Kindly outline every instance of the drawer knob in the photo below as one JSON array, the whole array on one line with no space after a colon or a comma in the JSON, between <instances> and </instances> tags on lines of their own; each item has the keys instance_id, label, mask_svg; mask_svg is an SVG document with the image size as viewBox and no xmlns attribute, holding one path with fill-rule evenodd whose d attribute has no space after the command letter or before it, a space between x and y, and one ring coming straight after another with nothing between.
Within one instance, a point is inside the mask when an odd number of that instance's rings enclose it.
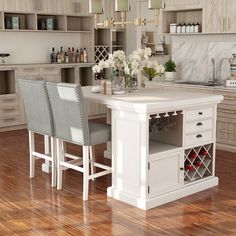
<instances>
[{"instance_id":1,"label":"drawer knob","mask_svg":"<svg viewBox=\"0 0 236 236\"><path fill-rule=\"evenodd\" d=\"M197 138L201 138L204 137L200 134L199 134L195 137Z\"/></svg>"},{"instance_id":2,"label":"drawer knob","mask_svg":"<svg viewBox=\"0 0 236 236\"><path fill-rule=\"evenodd\" d=\"M200 112L197 114L202 115L203 115L203 112Z\"/></svg>"},{"instance_id":3,"label":"drawer knob","mask_svg":"<svg viewBox=\"0 0 236 236\"><path fill-rule=\"evenodd\" d=\"M179 169L182 171L184 171L184 168L182 167Z\"/></svg>"},{"instance_id":4,"label":"drawer knob","mask_svg":"<svg viewBox=\"0 0 236 236\"><path fill-rule=\"evenodd\" d=\"M202 126L204 124L202 122L198 122L197 125L198 126Z\"/></svg>"}]
</instances>

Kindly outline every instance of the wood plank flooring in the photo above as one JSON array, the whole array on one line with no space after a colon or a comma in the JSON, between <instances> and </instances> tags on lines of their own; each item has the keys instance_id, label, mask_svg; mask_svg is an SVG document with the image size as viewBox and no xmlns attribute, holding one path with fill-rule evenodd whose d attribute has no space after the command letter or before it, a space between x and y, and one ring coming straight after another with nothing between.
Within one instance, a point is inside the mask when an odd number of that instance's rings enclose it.
<instances>
[{"instance_id":1,"label":"wood plank flooring","mask_svg":"<svg viewBox=\"0 0 236 236\"><path fill-rule=\"evenodd\" d=\"M110 236L108 235L127 236L133 235L137 236L180 235L192 236L225 235L236 235L236 154L217 151L216 174L220 179L220 186L210 189L148 211L143 211L107 197L106 188L111 185L110 176L103 177L90 184L89 201L84 203L82 199L82 174L74 171L67 171L64 177L64 188L60 192L50 187L50 175L41 172L41 161L37 161L35 179L29 180L28 138L26 129L19 131L0 133L0 236L15 235L35 235L39 236L50 235L54 236L61 235L65 236L69 235ZM101 156L105 146L97 146L97 155ZM39 150L43 147L40 136L37 140ZM72 146L70 148L72 152L82 151Z\"/></svg>"}]
</instances>

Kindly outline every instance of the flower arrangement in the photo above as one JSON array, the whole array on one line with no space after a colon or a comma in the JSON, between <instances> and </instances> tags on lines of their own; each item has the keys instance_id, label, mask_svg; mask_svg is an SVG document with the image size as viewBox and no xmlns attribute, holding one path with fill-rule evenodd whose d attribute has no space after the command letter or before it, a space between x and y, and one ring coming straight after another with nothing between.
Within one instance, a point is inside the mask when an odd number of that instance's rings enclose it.
<instances>
[{"instance_id":1,"label":"flower arrangement","mask_svg":"<svg viewBox=\"0 0 236 236\"><path fill-rule=\"evenodd\" d=\"M127 87L131 87L132 85L133 78L137 77L139 72L143 70L147 74L149 73L148 70L151 70L151 73L154 73L155 75L164 73L164 67L160 65L156 61L155 63L150 60L150 57L152 52L150 48L146 48L142 49L139 49L133 52L128 56L125 55L124 51L120 50L116 51L112 54L110 54L108 60L104 61L105 60L101 60L97 65L93 66L92 70L95 74L97 73L101 73L102 70L106 68L111 68L113 72L118 72L124 76L124 86Z\"/></svg>"},{"instance_id":2,"label":"flower arrangement","mask_svg":"<svg viewBox=\"0 0 236 236\"><path fill-rule=\"evenodd\" d=\"M161 76L165 72L165 68L156 61L152 60L154 61L147 61L143 68L143 72L142 70L143 75L149 79L149 81L152 81L153 78L157 76Z\"/></svg>"}]
</instances>

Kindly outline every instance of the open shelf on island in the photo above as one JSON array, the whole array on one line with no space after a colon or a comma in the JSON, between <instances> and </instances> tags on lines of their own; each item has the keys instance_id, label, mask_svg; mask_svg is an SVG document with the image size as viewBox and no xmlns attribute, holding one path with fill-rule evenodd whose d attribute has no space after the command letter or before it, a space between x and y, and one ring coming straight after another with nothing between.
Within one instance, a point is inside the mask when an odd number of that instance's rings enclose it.
<instances>
[{"instance_id":1,"label":"open shelf on island","mask_svg":"<svg viewBox=\"0 0 236 236\"><path fill-rule=\"evenodd\" d=\"M149 143L149 156L151 157L152 155L156 155L157 153L161 153L167 151L178 149L181 147L178 146L165 143L157 142L150 140Z\"/></svg>"},{"instance_id":2,"label":"open shelf on island","mask_svg":"<svg viewBox=\"0 0 236 236\"><path fill-rule=\"evenodd\" d=\"M182 111L171 111L173 112L169 112L154 114L150 115L149 120L149 155L155 155L155 154L180 148L181 146L182 148L183 140L182 136L183 126L183 116Z\"/></svg>"}]
</instances>

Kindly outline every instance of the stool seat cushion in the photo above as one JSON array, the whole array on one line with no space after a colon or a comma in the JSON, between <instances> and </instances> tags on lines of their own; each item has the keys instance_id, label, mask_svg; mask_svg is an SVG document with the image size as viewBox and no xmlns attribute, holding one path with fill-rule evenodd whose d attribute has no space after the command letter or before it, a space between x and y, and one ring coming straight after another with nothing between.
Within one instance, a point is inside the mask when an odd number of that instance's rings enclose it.
<instances>
[{"instance_id":1,"label":"stool seat cushion","mask_svg":"<svg viewBox=\"0 0 236 236\"><path fill-rule=\"evenodd\" d=\"M111 141L111 126L106 124L94 123L96 122L89 121L89 125L90 139L90 145L93 145L105 143L109 141Z\"/></svg>"}]
</instances>

